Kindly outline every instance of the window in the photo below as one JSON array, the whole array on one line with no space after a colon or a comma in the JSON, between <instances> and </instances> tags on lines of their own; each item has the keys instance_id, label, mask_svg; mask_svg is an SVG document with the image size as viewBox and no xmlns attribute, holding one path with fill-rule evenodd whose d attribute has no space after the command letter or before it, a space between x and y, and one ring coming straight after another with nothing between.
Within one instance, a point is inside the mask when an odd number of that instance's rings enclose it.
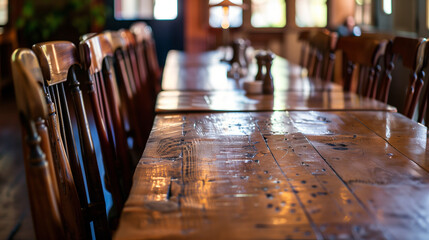
<instances>
[{"instance_id":1,"label":"window","mask_svg":"<svg viewBox=\"0 0 429 240\"><path fill-rule=\"evenodd\" d=\"M252 11L251 16L251 23L253 27L264 28L268 27L281 28L286 25L286 2L283 0L251 0L251 7Z\"/></svg>"},{"instance_id":2,"label":"window","mask_svg":"<svg viewBox=\"0 0 429 240\"><path fill-rule=\"evenodd\" d=\"M234 28L242 26L243 22L243 11L241 7L232 6L225 8L219 6L214 7L210 7L209 18L209 25L214 28L221 28L223 24L225 29L229 27ZM209 5L214 5L223 1L221 0L209 0ZM232 3L239 4L243 4L243 0L231 0ZM224 25L227 24L228 26Z\"/></svg>"},{"instance_id":3,"label":"window","mask_svg":"<svg viewBox=\"0 0 429 240\"><path fill-rule=\"evenodd\" d=\"M296 17L295 20L297 26L302 27L327 27L327 7L326 0L300 0L295 2Z\"/></svg>"},{"instance_id":4,"label":"window","mask_svg":"<svg viewBox=\"0 0 429 240\"><path fill-rule=\"evenodd\" d=\"M8 0L0 0L0 25L6 25L8 21Z\"/></svg>"},{"instance_id":5,"label":"window","mask_svg":"<svg viewBox=\"0 0 429 240\"><path fill-rule=\"evenodd\" d=\"M372 1L370 0L356 0L356 4L355 19L356 23L360 25L371 25L372 23ZM385 1L386 2L385 0L383 3L383 5Z\"/></svg>"},{"instance_id":6,"label":"window","mask_svg":"<svg viewBox=\"0 0 429 240\"><path fill-rule=\"evenodd\" d=\"M392 0L383 0L383 9L384 13L390 15L392 12Z\"/></svg>"},{"instance_id":7,"label":"window","mask_svg":"<svg viewBox=\"0 0 429 240\"><path fill-rule=\"evenodd\" d=\"M177 0L115 0L114 10L115 14L115 19L120 20L150 19L163 20L172 20L177 18L178 12Z\"/></svg>"}]
</instances>

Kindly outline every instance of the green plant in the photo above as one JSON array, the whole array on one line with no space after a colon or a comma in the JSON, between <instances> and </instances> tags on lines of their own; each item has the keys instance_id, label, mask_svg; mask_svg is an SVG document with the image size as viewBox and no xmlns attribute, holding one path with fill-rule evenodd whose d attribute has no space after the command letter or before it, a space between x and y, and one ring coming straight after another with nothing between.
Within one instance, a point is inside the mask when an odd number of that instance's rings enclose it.
<instances>
[{"instance_id":1,"label":"green plant","mask_svg":"<svg viewBox=\"0 0 429 240\"><path fill-rule=\"evenodd\" d=\"M52 4L52 1L48 0L40 0L37 5L36 5L34 0L25 0L23 6L21 13L16 22L17 29L20 30L24 38L32 43L52 40L56 40L56 38L73 35L81 35L90 32L92 27L101 28L104 26L107 13L107 7L101 3L94 3L90 0L70 0L60 3ZM66 40L70 39L62 39Z\"/></svg>"}]
</instances>

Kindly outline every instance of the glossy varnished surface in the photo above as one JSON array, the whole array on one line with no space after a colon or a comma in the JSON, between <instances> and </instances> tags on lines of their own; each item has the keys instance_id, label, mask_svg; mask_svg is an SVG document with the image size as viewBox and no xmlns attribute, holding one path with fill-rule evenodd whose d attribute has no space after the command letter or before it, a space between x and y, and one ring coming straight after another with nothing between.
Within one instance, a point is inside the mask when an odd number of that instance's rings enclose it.
<instances>
[{"instance_id":1,"label":"glossy varnished surface","mask_svg":"<svg viewBox=\"0 0 429 240\"><path fill-rule=\"evenodd\" d=\"M383 111L397 111L394 107L372 99L363 97L353 93L346 93L339 91L328 91L288 92L280 91L276 92L272 95L256 94L258 95L247 95L242 91L225 91L203 92L181 91L161 91L158 96L155 110L157 113L174 112L205 111L259 111L282 110L367 110L372 111L376 110Z\"/></svg>"},{"instance_id":2,"label":"glossy varnished surface","mask_svg":"<svg viewBox=\"0 0 429 240\"><path fill-rule=\"evenodd\" d=\"M162 86L162 90L208 91L229 90L238 90L243 89L243 81L253 81L257 71L257 65L254 60L249 69L248 76L240 79L228 78L227 73L230 68L229 64L221 61L223 56L221 51L213 51L200 54L187 54L177 51L169 51L163 73ZM302 76L301 67L293 64L278 56L273 60L272 72L275 90L280 91L297 91L320 90L342 90L341 86L333 83L326 83L322 81L316 81Z\"/></svg>"},{"instance_id":3,"label":"glossy varnished surface","mask_svg":"<svg viewBox=\"0 0 429 240\"><path fill-rule=\"evenodd\" d=\"M120 226L115 235L116 239L355 239L423 239L429 235L427 216L429 212L429 181L426 144L427 129L399 114L387 112L328 112L300 111L294 112L229 113L158 115L149 141L134 175L134 185L121 217Z\"/></svg>"}]
</instances>

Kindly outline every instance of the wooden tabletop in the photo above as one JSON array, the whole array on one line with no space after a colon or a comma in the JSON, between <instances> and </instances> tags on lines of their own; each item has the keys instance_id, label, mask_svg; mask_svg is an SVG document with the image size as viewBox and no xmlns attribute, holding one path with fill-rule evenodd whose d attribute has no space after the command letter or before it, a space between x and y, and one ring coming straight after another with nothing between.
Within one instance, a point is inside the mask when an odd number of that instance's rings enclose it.
<instances>
[{"instance_id":1,"label":"wooden tabletop","mask_svg":"<svg viewBox=\"0 0 429 240\"><path fill-rule=\"evenodd\" d=\"M231 58L232 54L231 50L227 50L223 51L225 49L218 49L220 50L207 51L200 53L188 53L183 51L175 50L170 50L167 55L165 63L165 68L175 67L179 66L184 67L193 67L209 65L220 64L222 59Z\"/></svg>"},{"instance_id":2,"label":"wooden tabletop","mask_svg":"<svg viewBox=\"0 0 429 240\"><path fill-rule=\"evenodd\" d=\"M219 51L215 51L198 54L187 54L173 50L168 53L165 67L163 73L162 86L162 90L208 91L243 90L243 81L253 81L257 71L257 65L253 61L248 70L248 75L244 77L236 79L228 77L228 70L232 67L228 63L221 61L222 55ZM328 83L318 80L314 80L303 76L301 67L291 63L285 59L278 56L273 60L272 72L275 89L279 91L289 91L330 90L341 91L343 87L334 83Z\"/></svg>"},{"instance_id":3,"label":"wooden tabletop","mask_svg":"<svg viewBox=\"0 0 429 240\"><path fill-rule=\"evenodd\" d=\"M339 91L328 91L288 92L280 91L276 92L272 95L256 94L258 95L248 95L243 91L225 91L203 92L181 91L163 91L159 93L155 109L156 113L176 112L215 111L263 111L286 110L349 110L380 111L392 111L396 112L396 108L373 99L362 97L356 94Z\"/></svg>"},{"instance_id":4,"label":"wooden tabletop","mask_svg":"<svg viewBox=\"0 0 429 240\"><path fill-rule=\"evenodd\" d=\"M354 239L425 239L429 234L429 173L427 129L397 113L376 111L372 112L333 112L298 111L294 112L213 113L165 114L157 116L149 141L134 175L134 183L120 220L114 239Z\"/></svg>"}]
</instances>

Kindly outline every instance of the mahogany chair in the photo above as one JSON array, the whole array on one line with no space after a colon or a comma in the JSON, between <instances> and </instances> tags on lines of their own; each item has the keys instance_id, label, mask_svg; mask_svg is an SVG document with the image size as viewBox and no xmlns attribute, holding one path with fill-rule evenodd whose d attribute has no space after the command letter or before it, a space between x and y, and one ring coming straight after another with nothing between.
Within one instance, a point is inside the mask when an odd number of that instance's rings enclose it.
<instances>
[{"instance_id":1,"label":"mahogany chair","mask_svg":"<svg viewBox=\"0 0 429 240\"><path fill-rule=\"evenodd\" d=\"M64 237L68 239L86 239L92 237L91 224L96 238L105 239L111 236L108 224L103 191L91 136L86 117L85 109L77 77L80 67L76 57L76 50L72 42L57 42L37 44L32 48L39 53L40 69L37 56L30 49L17 49L12 57L13 72L18 101L20 104L22 123L24 127L24 135L32 139L27 146L31 152L24 150L25 154L30 161L27 165L27 174L32 205L33 218L36 228L36 235L42 239L49 238L56 239ZM38 113L29 112L25 105L38 110ZM40 179L35 174L41 171L47 174ZM82 173L81 162L85 171L85 181ZM45 217L54 225L45 224ZM34 186L35 182L41 180L41 185ZM41 206L47 204L43 201L49 202L47 209ZM44 91L44 100L39 98ZM79 148L75 143L81 143ZM79 136L74 136L77 131ZM39 150L36 150L40 142ZM47 110L42 113L41 109Z\"/></svg>"},{"instance_id":2,"label":"mahogany chair","mask_svg":"<svg viewBox=\"0 0 429 240\"><path fill-rule=\"evenodd\" d=\"M369 39L375 39L381 41L387 41L385 49L384 55L380 57L383 64L379 81L378 85L376 81L373 84L377 86L373 90L371 97L383 102L387 104L388 95L390 90L391 78L391 73L394 67L393 62L392 44L393 44L394 35L388 33L378 32L365 32L359 37Z\"/></svg>"},{"instance_id":3,"label":"mahogany chair","mask_svg":"<svg viewBox=\"0 0 429 240\"><path fill-rule=\"evenodd\" d=\"M57 181L52 156L50 149L49 136L47 129L45 120L48 116L46 103L42 89L43 79L37 59L33 52L29 49L16 49L12 55L12 70L17 106L19 111L22 133L24 141L23 146L27 184L34 227L37 239L47 239L64 238L65 234L59 205L60 201L59 189L57 185ZM71 191L71 201L75 200L77 196L76 191ZM75 219L78 224L81 216ZM79 230L80 226L74 226Z\"/></svg>"},{"instance_id":4,"label":"mahogany chair","mask_svg":"<svg viewBox=\"0 0 429 240\"><path fill-rule=\"evenodd\" d=\"M349 91L356 92L363 96L375 98L377 90L379 75L381 70L380 63L380 58L384 55L387 43L387 40L382 40L374 38L370 38L351 36L340 37L338 41L337 49L342 51L345 59L345 66L342 66L343 70L343 87L344 91ZM353 77L356 70L356 66L359 66L359 71L357 75L358 78L355 84Z\"/></svg>"},{"instance_id":5,"label":"mahogany chair","mask_svg":"<svg viewBox=\"0 0 429 240\"><path fill-rule=\"evenodd\" d=\"M119 89L124 103L122 110L124 113L127 129L126 128L127 138L131 139L133 144L130 148L135 150L139 155L143 151L146 137L144 137L145 133L142 129L145 124L141 122L142 117L140 113L144 112L143 105L144 107L144 102L140 101L140 84L136 56L130 39L124 38L119 31L105 31L104 34L111 45L114 52L113 64L118 82ZM136 163L140 156L135 156Z\"/></svg>"},{"instance_id":6,"label":"mahogany chair","mask_svg":"<svg viewBox=\"0 0 429 240\"><path fill-rule=\"evenodd\" d=\"M106 204L103 191L102 180L100 176L96 154L90 127L80 85L84 72L79 61L77 49L73 43L65 41L53 41L33 45L33 49L39 61L45 82L45 91L47 96L52 96L52 101L57 110L59 120L64 126L62 130L65 148L74 178L81 203L85 210L85 217L88 224L93 221L96 235L97 238L111 236L105 234L108 232L106 210ZM116 208L122 208L121 204L117 199L117 187L113 189L112 184L108 187L112 194ZM52 146L56 146L56 140L52 142ZM81 164L85 172L83 177ZM107 179L111 178L107 173ZM54 126L53 120L51 125ZM73 135L77 132L77 136ZM85 201L89 198L89 202Z\"/></svg>"},{"instance_id":7,"label":"mahogany chair","mask_svg":"<svg viewBox=\"0 0 429 240\"><path fill-rule=\"evenodd\" d=\"M304 31L300 31L298 35L298 40L301 44L301 52L300 57L299 64L302 68L306 68L308 65L308 58L309 52L308 54L309 49L309 45L310 31L308 30L302 30Z\"/></svg>"},{"instance_id":8,"label":"mahogany chair","mask_svg":"<svg viewBox=\"0 0 429 240\"><path fill-rule=\"evenodd\" d=\"M85 81L87 96L90 104L92 116L95 122L101 147L103 150L103 157L106 167L110 174L119 180L123 195L125 200L131 187L133 168L132 160L127 141L127 136L124 118L122 111L124 103L123 103L117 82L113 64L114 50L105 34L98 34L80 42L79 50L82 64L87 76Z\"/></svg>"},{"instance_id":9,"label":"mahogany chair","mask_svg":"<svg viewBox=\"0 0 429 240\"><path fill-rule=\"evenodd\" d=\"M152 92L152 98L155 102L157 95L161 89L161 79L162 71L158 61L156 50L156 45L153 37L152 28L144 22L134 22L130 27L130 31L134 34L136 38L137 48L137 53L143 55L148 71L148 84Z\"/></svg>"},{"instance_id":10,"label":"mahogany chair","mask_svg":"<svg viewBox=\"0 0 429 240\"><path fill-rule=\"evenodd\" d=\"M125 43L126 48L125 49L128 55L134 78L136 90L135 106L137 107L136 112L142 132L142 137L145 145L150 133L153 124L155 103L151 97L150 87L148 83L148 71L147 67L145 63L145 59L138 55L138 45L134 35L130 30L126 29L120 29L119 33Z\"/></svg>"},{"instance_id":11,"label":"mahogany chair","mask_svg":"<svg viewBox=\"0 0 429 240\"><path fill-rule=\"evenodd\" d=\"M334 52L337 42L338 37L336 33L324 29L311 34L309 38L309 44L311 48L311 51L308 70L308 75L313 78L321 79L329 82L332 78L335 59L335 52Z\"/></svg>"},{"instance_id":12,"label":"mahogany chair","mask_svg":"<svg viewBox=\"0 0 429 240\"><path fill-rule=\"evenodd\" d=\"M403 114L412 119L419 100L423 85L423 80L425 76L423 69L426 64L426 50L427 40L423 38L394 37L391 50L392 55L389 72L390 72L394 69L394 64L399 58L402 59L402 65L410 71L409 83L406 92L404 106L402 110ZM422 122L426 111L427 101L427 89L424 95L424 101L420 104L418 116L418 122ZM390 83L392 80L391 74L389 73L386 81Z\"/></svg>"},{"instance_id":13,"label":"mahogany chair","mask_svg":"<svg viewBox=\"0 0 429 240\"><path fill-rule=\"evenodd\" d=\"M391 75L394 68L393 58L393 54L392 50L393 40L388 39L387 42L384 55L383 58L384 68L382 69L382 73L380 77L380 81L376 95L376 99L382 102L387 103L388 97L390 91L390 87L392 79Z\"/></svg>"}]
</instances>

